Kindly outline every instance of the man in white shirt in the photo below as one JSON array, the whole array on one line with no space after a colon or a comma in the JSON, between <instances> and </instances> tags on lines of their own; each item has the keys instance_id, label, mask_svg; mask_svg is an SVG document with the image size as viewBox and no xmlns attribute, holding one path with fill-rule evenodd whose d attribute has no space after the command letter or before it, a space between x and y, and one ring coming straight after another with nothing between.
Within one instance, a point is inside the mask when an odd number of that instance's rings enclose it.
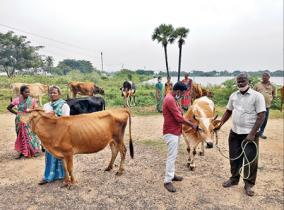
<instances>
[{"instance_id":1,"label":"man in white shirt","mask_svg":"<svg viewBox=\"0 0 284 210\"><path fill-rule=\"evenodd\" d=\"M245 149L245 153L247 157L250 163L256 156L256 160L250 164L250 170L248 166L244 166L244 171L245 193L249 196L253 196L255 192L251 189L255 184L256 179L258 163L257 150L252 142L254 141L258 146L259 135L257 132L263 121L265 116L266 107L265 106L265 101L263 95L249 87L249 79L247 73L242 73L237 76L237 85L240 90L231 94L229 101L227 105L227 109L222 118L220 124L217 129L219 129L230 117L232 115L233 126L230 132L229 139L229 155L231 159L233 159L237 157L241 154L242 150L241 146L243 141L249 142ZM238 184L240 177L240 169L243 164L244 154L239 159L234 160L230 160L231 171L231 175L230 179L223 183L223 187L227 188ZM245 164L247 163L247 160L244 160Z\"/></svg>"}]
</instances>

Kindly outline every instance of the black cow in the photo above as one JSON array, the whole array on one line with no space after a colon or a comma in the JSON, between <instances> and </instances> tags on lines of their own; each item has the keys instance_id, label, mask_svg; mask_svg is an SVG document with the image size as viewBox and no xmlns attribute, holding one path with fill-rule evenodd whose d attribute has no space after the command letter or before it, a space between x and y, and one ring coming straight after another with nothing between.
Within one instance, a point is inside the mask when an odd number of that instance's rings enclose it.
<instances>
[{"instance_id":1,"label":"black cow","mask_svg":"<svg viewBox=\"0 0 284 210\"><path fill-rule=\"evenodd\" d=\"M70 115L76 115L86 113L90 113L105 110L105 100L101 97L96 96L93 96L89 97L79 98L71 99L67 99L66 101L70 108Z\"/></svg>"}]
</instances>

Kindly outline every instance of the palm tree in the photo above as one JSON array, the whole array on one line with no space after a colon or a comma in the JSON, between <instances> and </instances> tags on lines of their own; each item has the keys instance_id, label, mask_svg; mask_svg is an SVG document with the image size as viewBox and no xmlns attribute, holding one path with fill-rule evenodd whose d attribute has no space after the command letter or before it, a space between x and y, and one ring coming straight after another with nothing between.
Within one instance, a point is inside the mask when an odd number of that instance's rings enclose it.
<instances>
[{"instance_id":1,"label":"palm tree","mask_svg":"<svg viewBox=\"0 0 284 210\"><path fill-rule=\"evenodd\" d=\"M47 56L45 60L46 61L46 65L47 69L49 72L50 74L51 72L51 67L53 66L53 62L54 60L52 56Z\"/></svg>"},{"instance_id":2,"label":"palm tree","mask_svg":"<svg viewBox=\"0 0 284 210\"><path fill-rule=\"evenodd\" d=\"M154 32L152 35L152 39L153 41L157 40L159 44L161 42L164 49L166 65L167 75L169 77L168 57L167 54L167 46L169 42L170 44L174 42L175 38L173 35L174 35L174 29L172 25L171 24L167 25L165 24L161 24L159 27L155 28Z\"/></svg>"},{"instance_id":3,"label":"palm tree","mask_svg":"<svg viewBox=\"0 0 284 210\"><path fill-rule=\"evenodd\" d=\"M180 27L175 30L174 37L178 39L178 43L179 51L179 55L178 72L178 81L180 81L180 77L181 63L182 50L182 46L185 42L185 38L186 38L189 32L189 29L188 29L184 27Z\"/></svg>"}]
</instances>

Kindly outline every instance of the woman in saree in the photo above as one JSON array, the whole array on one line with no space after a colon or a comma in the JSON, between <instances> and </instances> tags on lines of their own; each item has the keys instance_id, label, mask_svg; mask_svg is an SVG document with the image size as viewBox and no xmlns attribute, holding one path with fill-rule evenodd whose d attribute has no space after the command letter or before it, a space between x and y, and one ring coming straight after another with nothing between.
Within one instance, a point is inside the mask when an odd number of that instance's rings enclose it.
<instances>
[{"instance_id":1,"label":"woman in saree","mask_svg":"<svg viewBox=\"0 0 284 210\"><path fill-rule=\"evenodd\" d=\"M63 161L55 157L50 153L46 150L45 155L45 170L43 179L37 184L41 185L46 184L53 181L63 179L64 177L64 168ZM49 92L50 102L45 104L43 108L46 113L54 112L56 116L69 116L70 114L70 109L67 103L62 99L61 98L61 91L59 87L57 86L51 86L49 90Z\"/></svg>"},{"instance_id":2,"label":"woman in saree","mask_svg":"<svg viewBox=\"0 0 284 210\"><path fill-rule=\"evenodd\" d=\"M187 89L184 94L182 99L181 100L181 105L184 111L187 111L189 106L191 105L191 100L192 84L192 79L189 78L189 74L187 73L185 73L184 77L185 77L181 82L186 85Z\"/></svg>"},{"instance_id":3,"label":"woman in saree","mask_svg":"<svg viewBox=\"0 0 284 210\"><path fill-rule=\"evenodd\" d=\"M15 150L19 153L16 159L19 159L23 157L35 157L39 156L40 148L40 142L37 136L32 132L30 127L28 123L21 122L21 116L27 114L28 110L36 108L38 106L36 100L29 96L30 95L30 91L28 87L24 85L20 87L20 96L16 97L7 108L10 112L16 115L15 121L16 129L16 134L17 136L15 144ZM15 111L14 107L18 107Z\"/></svg>"}]
</instances>

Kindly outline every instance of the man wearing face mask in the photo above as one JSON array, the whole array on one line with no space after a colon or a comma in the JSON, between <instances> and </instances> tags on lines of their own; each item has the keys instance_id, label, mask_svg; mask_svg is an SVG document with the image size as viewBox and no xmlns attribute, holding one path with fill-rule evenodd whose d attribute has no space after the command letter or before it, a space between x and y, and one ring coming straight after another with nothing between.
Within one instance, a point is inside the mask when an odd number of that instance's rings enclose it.
<instances>
[{"instance_id":1,"label":"man wearing face mask","mask_svg":"<svg viewBox=\"0 0 284 210\"><path fill-rule=\"evenodd\" d=\"M230 117L232 115L233 126L230 132L228 141L229 143L229 155L231 159L238 157L241 154L242 150L241 146L243 141L247 141L248 143L245 149L245 153L250 163L257 154L257 150L252 142L253 141L258 145L259 135L257 132L263 121L266 109L265 105L265 101L263 95L249 87L249 81L247 73L240 73L237 77L237 85L239 90L231 94L227 107L226 111L223 116L220 125L215 129L220 129L221 127ZM244 188L245 192L248 196L253 196L255 192L251 189L255 184L257 174L258 162L258 156L255 161L250 164L250 168L247 166L244 167L244 177L249 177L246 179L244 179L245 184ZM244 155L235 160L230 160L231 172L231 178L223 183L223 187L227 188L238 184L240 177L239 171L243 164ZM245 165L248 160L244 160Z\"/></svg>"},{"instance_id":2,"label":"man wearing face mask","mask_svg":"<svg viewBox=\"0 0 284 210\"><path fill-rule=\"evenodd\" d=\"M172 92L167 94L164 99L163 106L163 115L164 119L163 130L163 137L166 144L168 148L168 152L166 166L166 172L164 182L164 187L170 192L176 192L176 190L172 183L174 181L182 181L183 178L175 174L175 161L177 156L180 137L182 133L182 124L186 124L194 128L194 129L198 129L198 127L190 122L184 119L182 115L182 110L178 103L178 99L182 96L187 89L186 85L178 81L174 86Z\"/></svg>"}]
</instances>

